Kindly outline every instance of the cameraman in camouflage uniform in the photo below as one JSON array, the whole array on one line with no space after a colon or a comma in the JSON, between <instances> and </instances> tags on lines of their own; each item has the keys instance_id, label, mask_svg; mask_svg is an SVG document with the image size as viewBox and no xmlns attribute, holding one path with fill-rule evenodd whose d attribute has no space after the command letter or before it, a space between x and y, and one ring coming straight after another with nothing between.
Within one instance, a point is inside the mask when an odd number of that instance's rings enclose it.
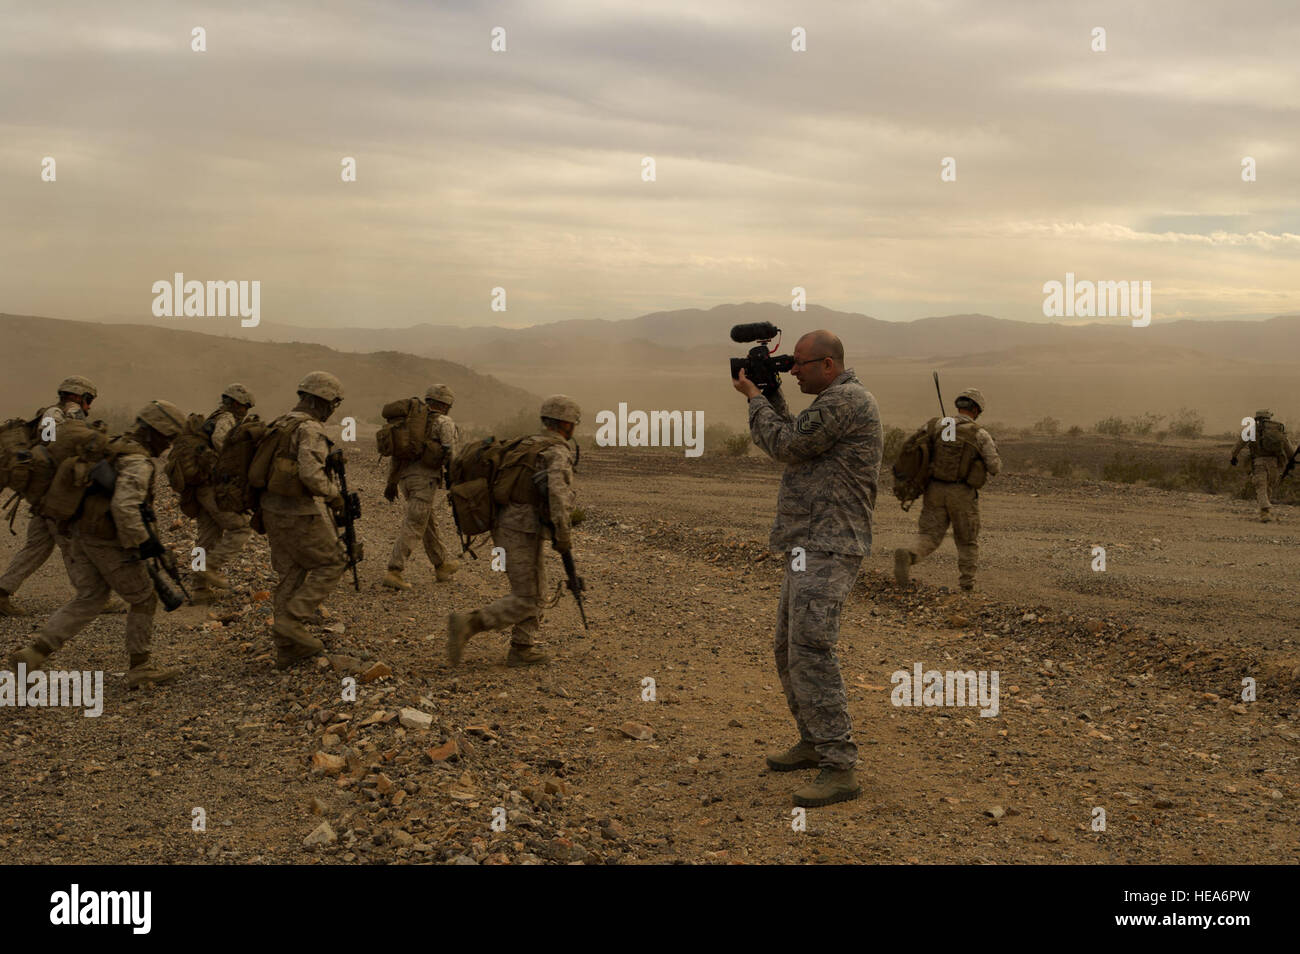
<instances>
[{"instance_id":1,"label":"cameraman in camouflage uniform","mask_svg":"<svg viewBox=\"0 0 1300 954\"><path fill-rule=\"evenodd\" d=\"M1230 464L1235 467L1238 463L1238 456L1244 448L1249 452L1251 463L1251 476L1259 509L1260 522L1271 522L1271 496L1276 493L1280 479L1280 471L1294 454L1294 449L1286 435L1284 425L1272 419L1271 411L1262 409L1255 412L1255 441L1248 441L1240 437L1232 452Z\"/></svg>"},{"instance_id":2,"label":"cameraman in camouflage uniform","mask_svg":"<svg viewBox=\"0 0 1300 954\"><path fill-rule=\"evenodd\" d=\"M54 521L40 516L35 507L31 507L25 542L0 578L0 616L21 616L27 614L11 602L11 597L34 572L41 567L53 552L58 536ZM51 420L57 425L67 420L84 420L97 393L95 385L87 378L74 375L65 379L58 387L58 403L47 408L40 414L37 423L38 435L46 430L46 422ZM42 439L43 444L51 443Z\"/></svg>"},{"instance_id":3,"label":"cameraman in camouflage uniform","mask_svg":"<svg viewBox=\"0 0 1300 954\"><path fill-rule=\"evenodd\" d=\"M187 416L171 402L154 400L137 414L136 429L109 442L107 455L114 472L112 493L89 490L70 530L66 554L67 571L77 593L50 617L31 646L9 656L9 667L14 670L20 662L34 670L97 616L112 591L121 595L128 604L125 629L128 657L127 688L171 681L179 674L177 670L160 668L151 661L153 619L158 601L144 561L163 552L151 539L139 507L152 504L152 487L160 456L184 427Z\"/></svg>"},{"instance_id":4,"label":"cameraman in camouflage uniform","mask_svg":"<svg viewBox=\"0 0 1300 954\"><path fill-rule=\"evenodd\" d=\"M273 640L276 650L276 667L282 669L323 652L324 643L306 630L306 623L314 620L317 612L346 569L347 559L332 522L316 502L321 497L333 511L341 510L345 503L335 480L324 471L330 444L322 426L344 400L340 380L331 373L319 371L307 374L298 386L299 404L271 424L277 443L271 474L259 504L274 568L280 579L274 594Z\"/></svg>"},{"instance_id":5,"label":"cameraman in camouflage uniform","mask_svg":"<svg viewBox=\"0 0 1300 954\"><path fill-rule=\"evenodd\" d=\"M230 589L230 582L220 571L234 559L253 536L248 517L242 514L223 511L217 504L214 487L210 482L198 488L195 496L200 507L196 545L204 550L206 569L195 574L199 582L192 596L192 603L206 603L216 600ZM213 450L219 455L232 430L244 420L255 401L251 391L240 383L233 383L223 391L220 407L210 415L205 423Z\"/></svg>"},{"instance_id":6,"label":"cameraman in camouflage uniform","mask_svg":"<svg viewBox=\"0 0 1300 954\"><path fill-rule=\"evenodd\" d=\"M574 453L569 445L581 415L578 403L564 395L553 395L543 402L540 412L543 430L521 446L521 452L535 452L538 471L547 473L547 499L528 501L520 498L527 497L533 481L518 480L519 495L498 509L492 535L494 543L505 550L507 572L511 593L472 613L449 615L447 653L452 666L459 663L468 640L478 632L512 626L511 642L506 664L512 667L547 663L550 657L534 645L542 617L545 582L543 543L551 535L554 550L562 554L571 551L571 516L574 503L573 481Z\"/></svg>"},{"instance_id":7,"label":"cameraman in camouflage uniform","mask_svg":"<svg viewBox=\"0 0 1300 954\"><path fill-rule=\"evenodd\" d=\"M395 502L399 488L407 503L405 517L394 545L383 584L393 589L410 590L412 585L401 577L406 560L417 543L422 543L424 551L434 567L438 583L448 581L460 568L459 560L448 557L437 527L436 508L442 486L442 466L444 461L454 458L458 450L458 432L449 412L454 401L453 391L445 385L437 384L426 389L425 402L431 412L427 426L425 450L421 458L410 461L393 460L384 496L390 502Z\"/></svg>"},{"instance_id":8,"label":"cameraman in camouflage uniform","mask_svg":"<svg viewBox=\"0 0 1300 954\"><path fill-rule=\"evenodd\" d=\"M931 428L931 476L924 494L917 535L912 546L895 550L895 578L902 585L910 581L910 566L922 560L940 546L951 523L958 558L959 584L963 591L972 592L978 565L980 519L978 493L987 477L1000 473L1001 463L995 443L987 431L975 422L986 404L981 391L972 388L962 391L954 402L958 411L951 440L944 440L943 419L935 418L927 426Z\"/></svg>"},{"instance_id":9,"label":"cameraman in camouflage uniform","mask_svg":"<svg viewBox=\"0 0 1300 954\"><path fill-rule=\"evenodd\" d=\"M817 395L812 404L795 419L777 385L764 395L742 369L732 385L747 397L752 440L772 458L785 464L769 546L786 560L774 645L778 673L801 740L786 752L767 756L767 765L775 772L820 767L818 778L793 792L794 805L815 807L855 798L862 792L855 773L857 756L836 649L842 606L856 579L863 556L870 552L871 530L882 452L882 430L876 401L845 364L841 339L826 330L805 333L795 346L792 373L804 393Z\"/></svg>"}]
</instances>

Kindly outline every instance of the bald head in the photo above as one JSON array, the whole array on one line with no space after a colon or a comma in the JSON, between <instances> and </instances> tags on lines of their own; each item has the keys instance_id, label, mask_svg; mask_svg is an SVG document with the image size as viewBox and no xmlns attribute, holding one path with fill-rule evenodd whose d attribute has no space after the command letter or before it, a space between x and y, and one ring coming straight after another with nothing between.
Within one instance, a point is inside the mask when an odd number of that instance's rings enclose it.
<instances>
[{"instance_id":1,"label":"bald head","mask_svg":"<svg viewBox=\"0 0 1300 954\"><path fill-rule=\"evenodd\" d=\"M842 343L838 337L829 331L823 329L806 333L798 341L793 351L794 365L791 372L799 382L800 388L804 393L819 394L833 383L836 378L844 372L844 351Z\"/></svg>"},{"instance_id":2,"label":"bald head","mask_svg":"<svg viewBox=\"0 0 1300 954\"><path fill-rule=\"evenodd\" d=\"M836 335L825 329L821 329L805 333L799 340L799 344L807 346L811 356L820 357L830 357L835 363L837 368L842 370L844 359L844 350L842 342Z\"/></svg>"}]
</instances>

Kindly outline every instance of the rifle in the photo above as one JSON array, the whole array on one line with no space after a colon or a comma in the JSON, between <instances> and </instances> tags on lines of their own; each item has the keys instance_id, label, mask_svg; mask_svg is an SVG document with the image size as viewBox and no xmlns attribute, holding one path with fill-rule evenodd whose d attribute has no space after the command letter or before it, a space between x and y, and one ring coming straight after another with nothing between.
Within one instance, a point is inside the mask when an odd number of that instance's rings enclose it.
<instances>
[{"instance_id":1,"label":"rifle","mask_svg":"<svg viewBox=\"0 0 1300 954\"><path fill-rule=\"evenodd\" d=\"M533 475L532 479L542 502L538 509L539 521L551 530L553 536L552 545L560 554L566 574L565 585L574 596L585 630L589 630L582 593L585 591L585 579L577 575L575 562L571 551L560 551L554 544L555 527L549 510L549 480L546 470L541 470Z\"/></svg>"},{"instance_id":2,"label":"rifle","mask_svg":"<svg viewBox=\"0 0 1300 954\"><path fill-rule=\"evenodd\" d=\"M1279 479L1279 482L1287 477L1291 471L1295 468L1298 460L1300 460L1300 445L1298 445L1296 450L1289 459Z\"/></svg>"},{"instance_id":3,"label":"rifle","mask_svg":"<svg viewBox=\"0 0 1300 954\"><path fill-rule=\"evenodd\" d=\"M332 512L332 518L336 528L343 530L341 536L348 557L346 567L351 569L355 590L360 591L357 569L357 565L363 558L362 549L356 537L355 522L362 515L359 495L356 491L348 492L345 464L342 449L330 452L326 458L325 471L327 475L336 475L339 481L340 491L344 504L340 510Z\"/></svg>"},{"instance_id":4,"label":"rifle","mask_svg":"<svg viewBox=\"0 0 1300 954\"><path fill-rule=\"evenodd\" d=\"M462 547L461 555L468 553L471 558L476 560L477 556L470 546L472 538L463 532L456 507L451 494L451 454L446 454L443 461L442 471L447 502L451 510L454 524L456 528L459 541Z\"/></svg>"},{"instance_id":5,"label":"rifle","mask_svg":"<svg viewBox=\"0 0 1300 954\"><path fill-rule=\"evenodd\" d=\"M139 508L146 532L151 558L146 567L156 593L163 604L166 611L170 612L176 609L190 598L172 553L160 540L156 531L156 515L148 503L140 503ZM176 583L174 588L160 572L160 568ZM142 559L146 559L142 549Z\"/></svg>"},{"instance_id":6,"label":"rifle","mask_svg":"<svg viewBox=\"0 0 1300 954\"><path fill-rule=\"evenodd\" d=\"M590 630L586 617L582 593L585 589L585 580L577 575L575 562L571 551L561 551L561 558L567 577L565 585L572 593L581 617L585 630Z\"/></svg>"},{"instance_id":7,"label":"rifle","mask_svg":"<svg viewBox=\"0 0 1300 954\"><path fill-rule=\"evenodd\" d=\"M940 405L942 417L947 418L946 410L943 403L939 380L939 376L937 371L932 371L937 394Z\"/></svg>"}]
</instances>

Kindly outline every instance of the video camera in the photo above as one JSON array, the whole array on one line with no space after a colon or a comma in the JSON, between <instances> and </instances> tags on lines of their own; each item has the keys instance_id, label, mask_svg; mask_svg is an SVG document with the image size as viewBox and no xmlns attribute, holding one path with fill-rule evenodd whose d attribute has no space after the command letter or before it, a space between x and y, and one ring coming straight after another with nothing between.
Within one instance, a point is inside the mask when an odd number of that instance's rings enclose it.
<instances>
[{"instance_id":1,"label":"video camera","mask_svg":"<svg viewBox=\"0 0 1300 954\"><path fill-rule=\"evenodd\" d=\"M781 330L769 322L734 325L730 332L731 340L741 343L754 341L758 342L745 358L730 358L731 373L732 379L738 379L741 368L745 371L747 378L765 394L770 394L780 387L779 374L789 372L795 363L793 357L788 355L773 357L772 353L777 349L767 347L768 341L781 335Z\"/></svg>"}]
</instances>

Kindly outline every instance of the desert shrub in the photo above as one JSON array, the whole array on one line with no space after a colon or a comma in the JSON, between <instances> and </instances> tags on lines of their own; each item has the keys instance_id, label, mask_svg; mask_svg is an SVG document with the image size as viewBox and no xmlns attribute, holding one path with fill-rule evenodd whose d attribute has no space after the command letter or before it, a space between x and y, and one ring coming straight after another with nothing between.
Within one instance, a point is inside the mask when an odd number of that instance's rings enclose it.
<instances>
[{"instance_id":1,"label":"desert shrub","mask_svg":"<svg viewBox=\"0 0 1300 954\"><path fill-rule=\"evenodd\" d=\"M1193 409L1183 407L1179 410L1172 420L1169 429L1174 436L1182 438L1195 438L1202 435L1205 425L1205 418Z\"/></svg>"},{"instance_id":2,"label":"desert shrub","mask_svg":"<svg viewBox=\"0 0 1300 954\"><path fill-rule=\"evenodd\" d=\"M724 424L716 423L705 426L703 434L705 453L724 451L726 442L737 434L736 430Z\"/></svg>"},{"instance_id":3,"label":"desert shrub","mask_svg":"<svg viewBox=\"0 0 1300 954\"><path fill-rule=\"evenodd\" d=\"M1133 434L1140 436L1149 436L1160 423L1164 419L1164 415L1157 415L1149 413L1145 413L1130 420L1130 426Z\"/></svg>"},{"instance_id":4,"label":"desert shrub","mask_svg":"<svg viewBox=\"0 0 1300 954\"><path fill-rule=\"evenodd\" d=\"M1067 436L1074 438L1083 435L1083 428L1078 425L1072 425L1067 432Z\"/></svg>"},{"instance_id":5,"label":"desert shrub","mask_svg":"<svg viewBox=\"0 0 1300 954\"><path fill-rule=\"evenodd\" d=\"M1059 433L1061 426L1061 421L1049 416L1041 419L1032 425L1032 430L1035 434L1051 436L1055 436Z\"/></svg>"},{"instance_id":6,"label":"desert shrub","mask_svg":"<svg viewBox=\"0 0 1300 954\"><path fill-rule=\"evenodd\" d=\"M888 466L894 462L904 442L909 435L902 427L891 426L886 428L883 441L883 447L882 464Z\"/></svg>"},{"instance_id":7,"label":"desert shrub","mask_svg":"<svg viewBox=\"0 0 1300 954\"><path fill-rule=\"evenodd\" d=\"M742 457L748 454L751 443L751 437L747 434L735 434L723 441L724 452L727 456L736 457Z\"/></svg>"},{"instance_id":8,"label":"desert shrub","mask_svg":"<svg viewBox=\"0 0 1300 954\"><path fill-rule=\"evenodd\" d=\"M1104 464L1102 476L1105 480L1124 483L1136 483L1140 481L1155 482L1168 478L1166 468L1158 462L1140 459L1116 453L1111 460Z\"/></svg>"},{"instance_id":9,"label":"desert shrub","mask_svg":"<svg viewBox=\"0 0 1300 954\"><path fill-rule=\"evenodd\" d=\"M1094 429L1097 433L1109 436L1120 437L1129 433L1130 429L1130 425L1119 417L1112 416L1097 422Z\"/></svg>"}]
</instances>

